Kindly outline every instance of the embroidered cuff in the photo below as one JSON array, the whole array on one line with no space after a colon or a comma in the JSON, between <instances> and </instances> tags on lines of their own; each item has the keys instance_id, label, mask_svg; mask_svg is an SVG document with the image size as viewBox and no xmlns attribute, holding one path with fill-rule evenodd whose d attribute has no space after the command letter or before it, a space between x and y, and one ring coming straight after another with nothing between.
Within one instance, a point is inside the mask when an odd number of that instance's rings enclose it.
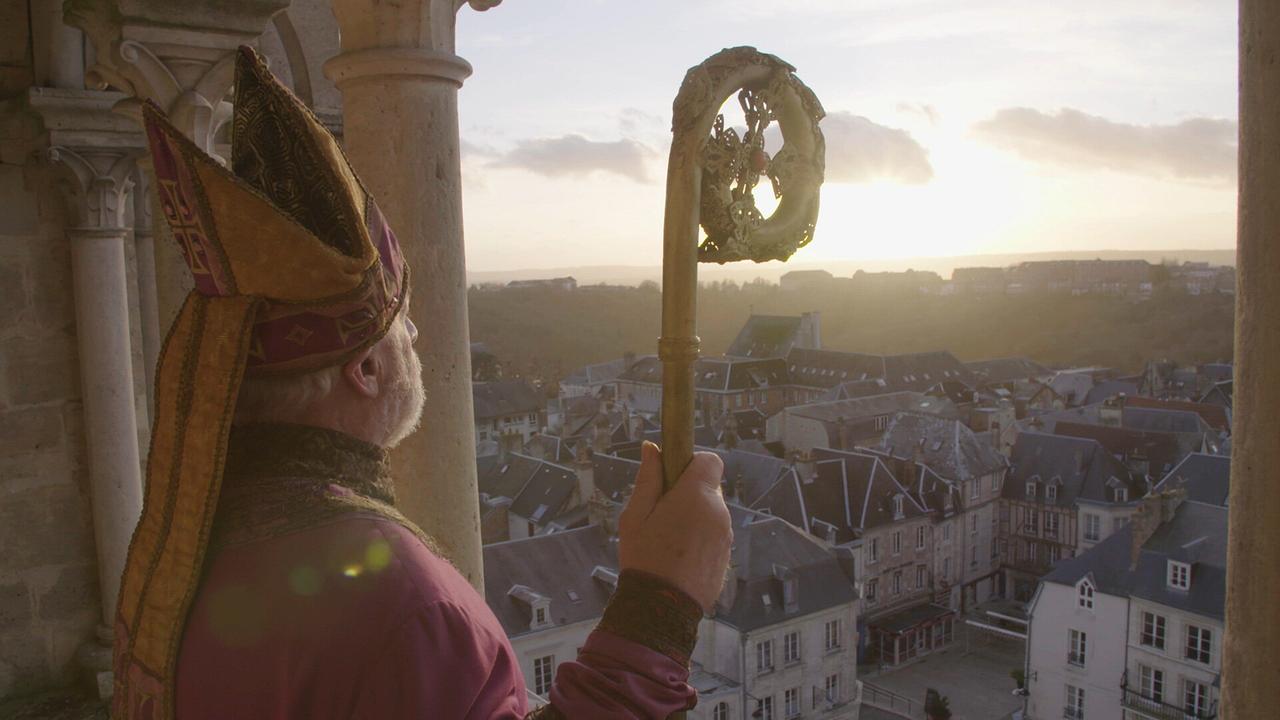
<instances>
[{"instance_id":1,"label":"embroidered cuff","mask_svg":"<svg viewBox=\"0 0 1280 720\"><path fill-rule=\"evenodd\" d=\"M640 571L626 570L620 574L617 589L608 603L597 628L637 643L668 656L685 667L689 667L689 659L696 643L698 623L704 615L700 605L688 595L660 578Z\"/></svg>"}]
</instances>

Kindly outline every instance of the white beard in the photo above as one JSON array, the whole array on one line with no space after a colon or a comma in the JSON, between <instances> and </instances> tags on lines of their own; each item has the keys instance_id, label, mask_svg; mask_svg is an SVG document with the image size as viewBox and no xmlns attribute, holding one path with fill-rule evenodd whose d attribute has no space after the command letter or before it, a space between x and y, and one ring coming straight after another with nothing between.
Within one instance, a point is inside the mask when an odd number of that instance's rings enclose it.
<instances>
[{"instance_id":1,"label":"white beard","mask_svg":"<svg viewBox=\"0 0 1280 720\"><path fill-rule=\"evenodd\" d=\"M395 345L393 357L396 364L395 383L389 388L387 400L383 407L382 425L387 429L386 448L394 448L418 428L425 402L425 392L423 384L421 362L406 332L397 332L393 340Z\"/></svg>"}]
</instances>

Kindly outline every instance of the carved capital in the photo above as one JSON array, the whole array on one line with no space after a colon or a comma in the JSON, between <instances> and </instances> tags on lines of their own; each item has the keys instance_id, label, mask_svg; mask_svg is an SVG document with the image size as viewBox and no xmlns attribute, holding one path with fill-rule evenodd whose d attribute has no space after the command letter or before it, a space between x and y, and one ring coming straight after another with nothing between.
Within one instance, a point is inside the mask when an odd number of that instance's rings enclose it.
<instances>
[{"instance_id":1,"label":"carved capital","mask_svg":"<svg viewBox=\"0 0 1280 720\"><path fill-rule=\"evenodd\" d=\"M43 158L52 166L55 181L64 194L72 228L79 230L108 231L125 231L125 211L135 172L135 159L140 151L120 148L73 148L53 146L43 152Z\"/></svg>"},{"instance_id":2,"label":"carved capital","mask_svg":"<svg viewBox=\"0 0 1280 720\"><path fill-rule=\"evenodd\" d=\"M413 49L453 54L455 50L456 14L462 3L458 0L404 0L395 3L378 0L333 0L333 10L340 29L341 46L343 53L379 48L392 48ZM485 10L497 4L494 0L474 0L472 5Z\"/></svg>"},{"instance_id":3,"label":"carved capital","mask_svg":"<svg viewBox=\"0 0 1280 720\"><path fill-rule=\"evenodd\" d=\"M117 110L139 121L141 100L152 100L167 112L172 122L202 148L211 150L216 132L230 118L231 105L225 100L234 78L234 51L239 45L256 41L271 17L288 6L288 0L239 0L234 3L212 3L202 0L66 0L64 10L65 23L82 29L95 47L96 61L86 74L86 83L97 89L115 88L131 96L118 104Z\"/></svg>"}]
</instances>

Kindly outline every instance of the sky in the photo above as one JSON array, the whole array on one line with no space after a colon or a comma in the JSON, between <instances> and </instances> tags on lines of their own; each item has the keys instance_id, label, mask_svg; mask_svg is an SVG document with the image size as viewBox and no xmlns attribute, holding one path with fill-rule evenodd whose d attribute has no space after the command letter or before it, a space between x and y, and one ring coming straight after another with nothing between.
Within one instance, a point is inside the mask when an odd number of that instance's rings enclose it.
<instances>
[{"instance_id":1,"label":"sky","mask_svg":"<svg viewBox=\"0 0 1280 720\"><path fill-rule=\"evenodd\" d=\"M1234 247L1237 92L1237 4L1224 0L724 0L508 0L488 12L460 11L457 50L475 69L460 91L465 230L469 271L602 265L659 265L671 103L686 71L723 47L748 44L787 60L826 107L827 174L814 241L793 258L800 263L1043 251L1209 249Z\"/></svg>"}]
</instances>

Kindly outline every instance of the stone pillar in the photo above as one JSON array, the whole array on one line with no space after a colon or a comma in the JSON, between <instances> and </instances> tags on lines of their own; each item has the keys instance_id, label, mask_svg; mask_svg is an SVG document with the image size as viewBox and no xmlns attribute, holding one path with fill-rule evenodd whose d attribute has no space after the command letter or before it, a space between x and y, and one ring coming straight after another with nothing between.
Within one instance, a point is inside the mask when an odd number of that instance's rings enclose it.
<instances>
[{"instance_id":1,"label":"stone pillar","mask_svg":"<svg viewBox=\"0 0 1280 720\"><path fill-rule=\"evenodd\" d=\"M1244 720L1274 716L1280 706L1280 683L1275 682L1275 653L1280 644L1280 524L1280 478L1275 470L1280 464L1280 380L1275 367L1280 350L1280 188L1280 6L1270 0L1241 0L1239 18L1239 118L1240 122L1235 367L1226 619L1222 677L1222 720Z\"/></svg>"},{"instance_id":2,"label":"stone pillar","mask_svg":"<svg viewBox=\"0 0 1280 720\"><path fill-rule=\"evenodd\" d=\"M129 543L142 508L142 480L133 379L126 268L124 213L140 148L120 147L103 137L102 145L70 147L54 145L46 151L47 160L53 164L68 202L67 233L70 242L81 388L102 610L102 624L95 640L86 645L80 655L102 697L110 694L110 633Z\"/></svg>"},{"instance_id":3,"label":"stone pillar","mask_svg":"<svg viewBox=\"0 0 1280 720\"><path fill-rule=\"evenodd\" d=\"M457 92L472 68L453 52L457 0L409 0L400 4L369 0L333 0L341 35L341 53L324 64L324 71L342 93L346 152L398 235L412 271L411 314L422 331L418 344L428 402L421 427L392 454L402 511L438 541L445 554L476 587L482 590L481 549L477 496L462 210ZM473 6L484 10L498 3L475 1Z\"/></svg>"},{"instance_id":4,"label":"stone pillar","mask_svg":"<svg viewBox=\"0 0 1280 720\"><path fill-rule=\"evenodd\" d=\"M85 61L82 32L63 23L63 0L37 0L30 3L31 11L30 21L33 37L34 85L39 86L72 89L83 89L85 80Z\"/></svg>"},{"instance_id":5,"label":"stone pillar","mask_svg":"<svg viewBox=\"0 0 1280 720\"><path fill-rule=\"evenodd\" d=\"M211 155L216 137L232 111L225 98L234 79L234 51L239 45L256 42L273 15L287 7L290 0L241 0L231 3L161 0L70 0L65 6L65 23L81 29L95 49L95 61L85 74L85 82L97 89L113 88L126 93L116 110L141 122L141 101L150 99L165 110L173 124ZM164 228L154 244L158 328L169 328L193 282L180 252Z\"/></svg>"}]
</instances>

